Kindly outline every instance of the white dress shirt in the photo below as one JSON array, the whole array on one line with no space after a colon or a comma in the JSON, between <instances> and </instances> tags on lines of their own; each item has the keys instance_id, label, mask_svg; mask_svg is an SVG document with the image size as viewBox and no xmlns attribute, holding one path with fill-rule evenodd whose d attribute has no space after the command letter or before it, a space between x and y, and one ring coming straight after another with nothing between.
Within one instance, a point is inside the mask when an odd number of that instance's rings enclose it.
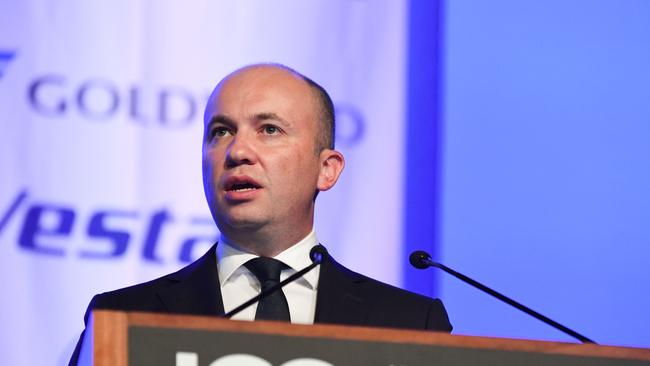
<instances>
[{"instance_id":1,"label":"white dress shirt","mask_svg":"<svg viewBox=\"0 0 650 366\"><path fill-rule=\"evenodd\" d=\"M219 240L216 250L217 266L224 309L226 313L260 293L261 289L258 279L243 265L248 261L259 256L244 251L229 243L223 237ZM292 323L313 324L316 304L317 287L319 276L319 265L307 274L282 288L288 303ZM309 254L312 247L319 243L313 229L305 238L274 257L289 267L281 272L281 281L312 263ZM257 307L257 302L232 317L232 319L243 320L254 320Z\"/></svg>"}]
</instances>

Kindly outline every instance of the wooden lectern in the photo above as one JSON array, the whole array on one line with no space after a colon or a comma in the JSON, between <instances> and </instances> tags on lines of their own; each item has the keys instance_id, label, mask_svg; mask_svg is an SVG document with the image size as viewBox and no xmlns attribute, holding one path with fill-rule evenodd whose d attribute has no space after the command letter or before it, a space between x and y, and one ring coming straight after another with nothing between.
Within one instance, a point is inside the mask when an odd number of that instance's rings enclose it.
<instances>
[{"instance_id":1,"label":"wooden lectern","mask_svg":"<svg viewBox=\"0 0 650 366\"><path fill-rule=\"evenodd\" d=\"M79 365L114 366L142 366L147 365L166 366L227 366L231 365L252 366L304 366L351 365L404 366L427 365L504 365L552 365L556 366L571 365L650 365L650 349L631 348L565 343L449 335L440 333L332 325L297 325L262 321L250 322L226 320L210 317L167 315L110 311L94 311L88 325L79 361Z\"/></svg>"}]
</instances>

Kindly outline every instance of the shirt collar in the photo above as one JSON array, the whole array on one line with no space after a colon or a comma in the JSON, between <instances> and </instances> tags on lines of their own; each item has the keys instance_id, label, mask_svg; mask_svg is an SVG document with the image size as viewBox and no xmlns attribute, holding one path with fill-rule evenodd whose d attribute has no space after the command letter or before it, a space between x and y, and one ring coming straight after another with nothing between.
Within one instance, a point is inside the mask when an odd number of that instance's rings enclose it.
<instances>
[{"instance_id":1,"label":"shirt collar","mask_svg":"<svg viewBox=\"0 0 650 366\"><path fill-rule=\"evenodd\" d=\"M227 242L224 237L221 237L216 248L217 265L220 284L221 288L238 269L251 259L259 256L245 251L234 245ZM311 248L318 244L318 240L314 230L313 230L304 238L277 255L273 258L282 262L290 268L292 274L306 267L312 263L309 254ZM312 289L316 288L318 280L318 270L311 270L303 276L307 283Z\"/></svg>"}]
</instances>

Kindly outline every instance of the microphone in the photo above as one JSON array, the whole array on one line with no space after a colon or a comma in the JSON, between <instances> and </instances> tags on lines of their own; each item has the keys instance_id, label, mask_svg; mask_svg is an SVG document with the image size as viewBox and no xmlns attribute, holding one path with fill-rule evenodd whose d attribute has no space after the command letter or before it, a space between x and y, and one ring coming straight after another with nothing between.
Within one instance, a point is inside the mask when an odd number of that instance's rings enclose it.
<instances>
[{"instance_id":1,"label":"microphone","mask_svg":"<svg viewBox=\"0 0 650 366\"><path fill-rule=\"evenodd\" d=\"M518 309L529 315L534 317L543 322L579 340L584 343L591 343L596 344L596 342L577 332L572 330L561 324L535 311L512 299L474 280L440 263L432 261L430 256L427 252L418 250L413 252L410 256L409 260L412 266L418 269L425 269L429 267L436 267L469 284Z\"/></svg>"},{"instance_id":2,"label":"microphone","mask_svg":"<svg viewBox=\"0 0 650 366\"><path fill-rule=\"evenodd\" d=\"M319 243L310 250L309 256L312 261L312 263L306 267L288 277L284 280L255 296L222 316L222 318L230 319L233 316L255 303L260 301L290 283L303 276L321 263L327 254L326 248Z\"/></svg>"}]
</instances>

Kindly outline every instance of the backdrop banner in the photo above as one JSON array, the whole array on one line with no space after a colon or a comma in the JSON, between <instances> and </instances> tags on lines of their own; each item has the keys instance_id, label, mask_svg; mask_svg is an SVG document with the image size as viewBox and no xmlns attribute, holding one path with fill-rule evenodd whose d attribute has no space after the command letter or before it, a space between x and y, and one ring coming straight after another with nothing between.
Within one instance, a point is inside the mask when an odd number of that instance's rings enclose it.
<instances>
[{"instance_id":1,"label":"backdrop banner","mask_svg":"<svg viewBox=\"0 0 650 366\"><path fill-rule=\"evenodd\" d=\"M337 259L356 270L393 284L401 285L401 240L406 20L406 2L398 1L207 1L116 1L104 2L32 0L0 4L0 276L3 280L0 310L2 364L13 365L65 365L83 327L82 317L91 295L152 279L180 268L205 252L219 236L204 199L201 177L202 113L210 89L224 76L238 67L257 62L280 62L298 70L323 85L334 98L338 123L337 146L345 155L347 165L338 186L318 197L316 230L319 238Z\"/></svg>"}]
</instances>

